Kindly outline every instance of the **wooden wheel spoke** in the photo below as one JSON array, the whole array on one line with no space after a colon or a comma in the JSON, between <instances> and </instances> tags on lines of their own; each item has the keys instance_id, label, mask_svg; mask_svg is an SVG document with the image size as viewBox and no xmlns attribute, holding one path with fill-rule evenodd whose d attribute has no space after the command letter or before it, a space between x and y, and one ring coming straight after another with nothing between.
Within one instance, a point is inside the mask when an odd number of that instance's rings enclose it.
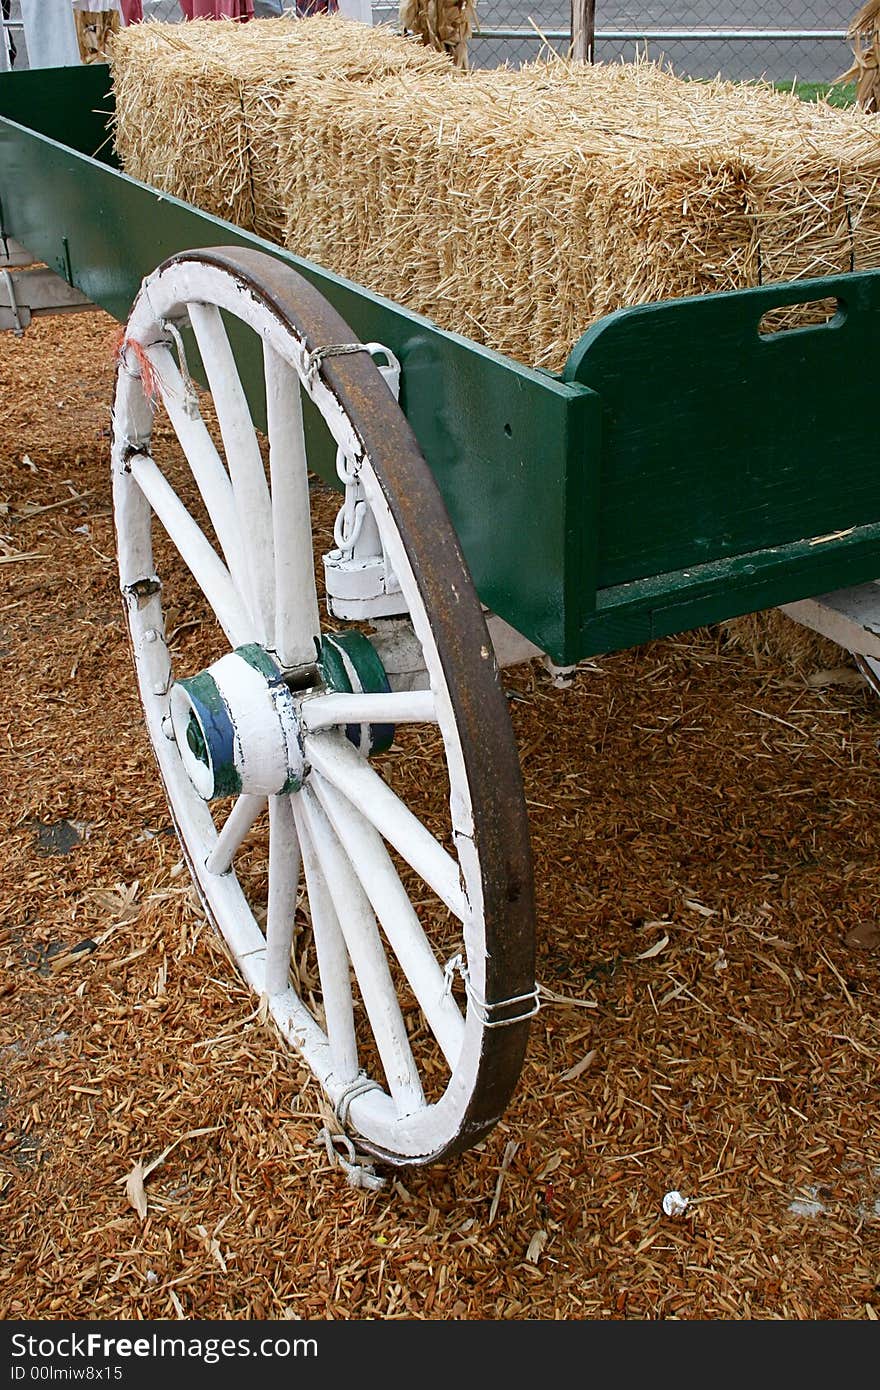
<instances>
[{"instance_id":1,"label":"wooden wheel spoke","mask_svg":"<svg viewBox=\"0 0 880 1390\"><path fill-rule=\"evenodd\" d=\"M411 1050L402 1013L370 903L354 872L344 848L316 798L305 787L299 798L309 837L316 852L342 931L391 1094L400 1114L405 1115L423 1107L425 1102L418 1071Z\"/></svg>"},{"instance_id":2,"label":"wooden wheel spoke","mask_svg":"<svg viewBox=\"0 0 880 1390\"><path fill-rule=\"evenodd\" d=\"M337 790L314 774L311 784L341 843L413 991L450 1067L454 1066L460 1051L465 1023L456 1003L445 986L444 974L427 939L423 928L378 831Z\"/></svg>"},{"instance_id":3,"label":"wooden wheel spoke","mask_svg":"<svg viewBox=\"0 0 880 1390\"><path fill-rule=\"evenodd\" d=\"M260 640L268 646L274 633L275 592L272 505L261 454L246 398L226 331L218 307L191 302L189 314L211 392L226 456L240 525L247 538L246 560L250 595Z\"/></svg>"},{"instance_id":4,"label":"wooden wheel spoke","mask_svg":"<svg viewBox=\"0 0 880 1390\"><path fill-rule=\"evenodd\" d=\"M263 348L274 546L275 626L273 635L275 652L282 667L290 668L315 661L320 629L314 570L308 476L300 385L296 371L267 342Z\"/></svg>"},{"instance_id":5,"label":"wooden wheel spoke","mask_svg":"<svg viewBox=\"0 0 880 1390\"><path fill-rule=\"evenodd\" d=\"M465 919L467 908L457 863L433 835L362 758L344 737L333 731L305 738L306 758L315 771L348 799L419 875L461 922Z\"/></svg>"},{"instance_id":6,"label":"wooden wheel spoke","mask_svg":"<svg viewBox=\"0 0 880 1390\"><path fill-rule=\"evenodd\" d=\"M320 860L311 837L299 797L291 797L291 807L301 850L315 949L322 992L326 1029L333 1059L334 1070L343 1082L355 1080L359 1070L348 952Z\"/></svg>"},{"instance_id":7,"label":"wooden wheel spoke","mask_svg":"<svg viewBox=\"0 0 880 1390\"><path fill-rule=\"evenodd\" d=\"M136 454L129 461L130 472L153 509L199 586L232 646L242 645L253 639L252 625L228 570L198 525L184 506L153 460L145 454Z\"/></svg>"},{"instance_id":8,"label":"wooden wheel spoke","mask_svg":"<svg viewBox=\"0 0 880 1390\"><path fill-rule=\"evenodd\" d=\"M206 870L212 874L225 874L231 867L235 855L266 806L267 799L262 796L244 793L237 798L217 838L216 844L206 859Z\"/></svg>"},{"instance_id":9,"label":"wooden wheel spoke","mask_svg":"<svg viewBox=\"0 0 880 1390\"><path fill-rule=\"evenodd\" d=\"M434 696L430 689L381 693L334 693L312 697L302 703L301 712L306 729L310 732L331 728L342 728L349 724L381 724L436 723L436 714Z\"/></svg>"},{"instance_id":10,"label":"wooden wheel spoke","mask_svg":"<svg viewBox=\"0 0 880 1390\"><path fill-rule=\"evenodd\" d=\"M193 411L188 403L191 397L169 349L162 344L154 344L147 351L147 356L154 367L164 407L184 453L229 569L244 603L249 607L250 599L244 545L231 482L201 414Z\"/></svg>"},{"instance_id":11,"label":"wooden wheel spoke","mask_svg":"<svg viewBox=\"0 0 880 1390\"><path fill-rule=\"evenodd\" d=\"M285 991L289 986L291 950L301 865L301 857L289 796L283 795L269 798L269 822L270 826L268 903L266 927L266 972L265 993L270 996Z\"/></svg>"}]
</instances>

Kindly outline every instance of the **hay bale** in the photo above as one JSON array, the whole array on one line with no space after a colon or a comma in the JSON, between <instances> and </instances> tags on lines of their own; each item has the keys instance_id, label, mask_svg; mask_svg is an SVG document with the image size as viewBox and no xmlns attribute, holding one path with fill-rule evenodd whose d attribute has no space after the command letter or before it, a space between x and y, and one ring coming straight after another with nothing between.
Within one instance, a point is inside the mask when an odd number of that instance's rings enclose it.
<instances>
[{"instance_id":1,"label":"hay bale","mask_svg":"<svg viewBox=\"0 0 880 1390\"><path fill-rule=\"evenodd\" d=\"M534 327L535 306L524 289L534 273L536 254L555 255L563 211L557 190L572 162L567 151L538 161L506 122L494 122L492 108L478 91L465 92L456 81L407 77L406 83L386 81L355 91L319 84L317 90L301 86L285 100L276 127L280 197L288 209L283 240L287 247L439 321L444 327L528 360L541 349ZM590 294L588 275L564 300L583 306ZM568 187L579 197L579 185L568 178Z\"/></svg>"},{"instance_id":2,"label":"hay bale","mask_svg":"<svg viewBox=\"0 0 880 1390\"><path fill-rule=\"evenodd\" d=\"M393 31L388 25L369 26L335 15L320 14L306 19L257 19L244 26L200 19L184 25L150 22L122 29L112 44L111 65L116 102L115 145L125 171L271 240L280 240L284 216L276 195L275 119L280 102L303 78L323 75L367 83L410 70L427 75L447 74L452 67L449 58Z\"/></svg>"},{"instance_id":3,"label":"hay bale","mask_svg":"<svg viewBox=\"0 0 880 1390\"><path fill-rule=\"evenodd\" d=\"M284 244L338 271L529 364L560 370L574 343L594 319L626 305L880 265L880 147L872 118L820 104L809 106L766 85L685 82L652 63L583 65L556 59L522 67L474 73L454 84L419 74L400 89L387 82L355 92L331 88L289 93L279 108L277 127L279 198L287 205ZM288 201L298 185L323 226L318 242L309 239L304 203ZM322 130L331 154L322 168Z\"/></svg>"},{"instance_id":4,"label":"hay bale","mask_svg":"<svg viewBox=\"0 0 880 1390\"><path fill-rule=\"evenodd\" d=\"M126 171L316 260L529 364L560 370L573 344L595 318L627 305L880 265L880 147L874 117L820 103L807 105L764 84L684 81L652 62L584 65L553 57L515 69L460 74L446 56L384 27L319 14L309 20L264 20L244 26L203 21L183 26L149 23L122 29L113 44L117 149Z\"/></svg>"}]
</instances>

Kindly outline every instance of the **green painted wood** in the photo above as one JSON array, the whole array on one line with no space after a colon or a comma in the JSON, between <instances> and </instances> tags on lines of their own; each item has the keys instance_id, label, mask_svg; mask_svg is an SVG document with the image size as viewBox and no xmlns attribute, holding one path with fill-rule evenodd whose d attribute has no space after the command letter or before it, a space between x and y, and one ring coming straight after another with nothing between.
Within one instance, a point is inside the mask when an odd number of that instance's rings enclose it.
<instances>
[{"instance_id":1,"label":"green painted wood","mask_svg":"<svg viewBox=\"0 0 880 1390\"><path fill-rule=\"evenodd\" d=\"M72 281L92 300L123 322L142 279L171 254L199 246L236 245L258 248L296 267L328 297L361 340L384 342L404 366L402 404L441 489L483 602L560 662L567 661L595 596L589 585L592 549L577 567L566 562L582 543L585 504L594 474L585 460L597 455L598 402L590 390L531 369L480 346L250 234L138 182L82 152L38 133L43 105L53 98L55 70L19 74L29 80L33 114L19 91L16 110L24 121L0 120L0 195L6 231L64 276L69 262ZM64 100L69 100L86 68L72 70ZM72 139L81 136L90 150L93 137L71 121ZM0 77L0 110L9 98ZM111 93L93 104L109 109ZM93 87L83 85L84 100L94 97ZM250 380L257 381L256 360Z\"/></svg>"},{"instance_id":2,"label":"green painted wood","mask_svg":"<svg viewBox=\"0 0 880 1390\"><path fill-rule=\"evenodd\" d=\"M824 533L880 521L880 471L865 389L867 365L875 354L880 312L880 274L868 273L682 300L621 311L596 324L580 342L567 363L565 378L588 385L602 397L601 521L598 584L601 589L796 542ZM835 297L841 307L830 324L766 336L758 331L762 318L771 308Z\"/></svg>"},{"instance_id":3,"label":"green painted wood","mask_svg":"<svg viewBox=\"0 0 880 1390\"><path fill-rule=\"evenodd\" d=\"M88 155L94 155L113 165L117 163L108 134L107 121L114 108L109 67L105 64L92 64L79 67L62 67L32 71L24 70L4 74L0 80L0 116L13 120Z\"/></svg>"}]
</instances>

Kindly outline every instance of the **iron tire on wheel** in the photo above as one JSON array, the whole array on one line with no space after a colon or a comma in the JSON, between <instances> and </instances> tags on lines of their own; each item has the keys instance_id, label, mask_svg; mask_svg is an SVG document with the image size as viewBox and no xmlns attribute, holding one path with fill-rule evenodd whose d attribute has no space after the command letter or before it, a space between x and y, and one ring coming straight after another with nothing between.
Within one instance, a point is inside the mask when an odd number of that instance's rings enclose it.
<instances>
[{"instance_id":1,"label":"iron tire on wheel","mask_svg":"<svg viewBox=\"0 0 880 1390\"><path fill-rule=\"evenodd\" d=\"M389 1164L423 1164L452 1156L483 1138L505 1110L521 1070L535 997L532 887L528 830L516 747L483 614L443 501L408 423L367 351L321 357L320 348L353 342L354 333L307 280L269 255L236 248L211 248L173 256L146 279L130 314L120 355L114 406L114 505L121 583L146 724L182 847L205 908L251 988L264 997L277 1027L310 1065L358 1148ZM386 553L400 582L430 681L430 692L347 696L322 682L321 641L312 553L306 449L299 391L316 405L337 444L354 459ZM365 726L373 711L437 724L450 789L448 849L416 819L348 738L353 708ZM212 622L225 636L205 671L176 671L165 631L163 579L154 562L153 531L157 519L194 576ZM236 318L263 341L270 463L264 466L224 322ZM460 923L462 988L449 989L453 977L396 871L389 846ZM427 1032L442 1050L448 1075L442 1093L426 1097L385 957L416 995ZM288 971L301 863L321 983L321 1010L308 1008ZM207 528L188 511L164 470L152 417L160 405L169 418L213 525ZM235 862L255 824L268 814L269 842L266 922L239 882ZM180 348L187 328L194 330L222 432L222 447L211 443ZM355 1013L367 1018L382 1066L365 1070L355 1034ZM233 800L221 826L215 818L222 795Z\"/></svg>"}]
</instances>

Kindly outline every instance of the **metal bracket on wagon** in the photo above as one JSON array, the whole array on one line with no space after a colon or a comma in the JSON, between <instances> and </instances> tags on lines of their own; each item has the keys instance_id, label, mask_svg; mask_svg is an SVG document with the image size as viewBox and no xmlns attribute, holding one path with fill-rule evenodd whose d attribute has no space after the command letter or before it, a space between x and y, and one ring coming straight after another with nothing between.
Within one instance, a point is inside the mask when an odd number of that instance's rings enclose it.
<instances>
[{"instance_id":1,"label":"metal bracket on wagon","mask_svg":"<svg viewBox=\"0 0 880 1390\"><path fill-rule=\"evenodd\" d=\"M405 615L408 610L400 585L386 554L359 476L359 463L339 449L336 456L336 473L346 489L334 526L335 548L323 556L328 611L336 618L352 620ZM396 401L399 395L400 363L391 351L382 344L368 342L362 349L370 353Z\"/></svg>"}]
</instances>

